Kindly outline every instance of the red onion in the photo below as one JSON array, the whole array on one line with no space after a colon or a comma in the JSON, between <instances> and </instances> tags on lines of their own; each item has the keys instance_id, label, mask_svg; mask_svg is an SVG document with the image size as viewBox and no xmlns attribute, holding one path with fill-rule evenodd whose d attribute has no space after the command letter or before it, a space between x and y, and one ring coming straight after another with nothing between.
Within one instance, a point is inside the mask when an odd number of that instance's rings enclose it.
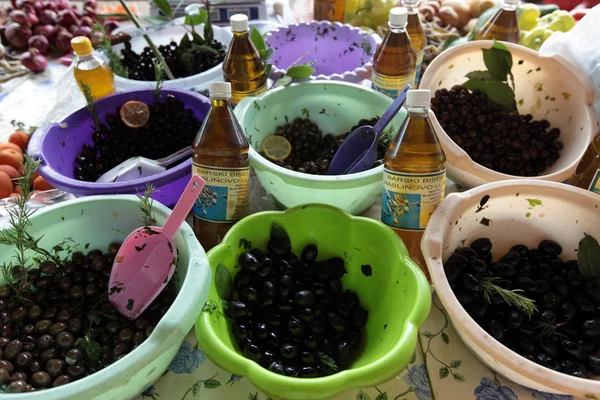
<instances>
[{"instance_id":1,"label":"red onion","mask_svg":"<svg viewBox=\"0 0 600 400\"><path fill-rule=\"evenodd\" d=\"M62 9L62 10L58 12L58 24L68 27L72 25L77 25L77 19L75 15L72 10L66 9Z\"/></svg>"},{"instance_id":2,"label":"red onion","mask_svg":"<svg viewBox=\"0 0 600 400\"><path fill-rule=\"evenodd\" d=\"M84 3L84 8L89 7L95 10L97 6L97 1L95 0L85 0Z\"/></svg>"},{"instance_id":3,"label":"red onion","mask_svg":"<svg viewBox=\"0 0 600 400\"><path fill-rule=\"evenodd\" d=\"M31 25L27 17L27 15L24 11L20 10L14 10L9 14L9 18L14 22L17 23L21 26L27 28L29 28Z\"/></svg>"},{"instance_id":4,"label":"red onion","mask_svg":"<svg viewBox=\"0 0 600 400\"><path fill-rule=\"evenodd\" d=\"M73 11L76 17L79 19L84 16L84 15L83 11L77 8L73 8Z\"/></svg>"},{"instance_id":5,"label":"red onion","mask_svg":"<svg viewBox=\"0 0 600 400\"><path fill-rule=\"evenodd\" d=\"M46 68L47 64L47 60L36 48L32 48L27 52L26 52L21 55L20 60L25 67L34 72L41 72Z\"/></svg>"},{"instance_id":6,"label":"red onion","mask_svg":"<svg viewBox=\"0 0 600 400\"><path fill-rule=\"evenodd\" d=\"M39 1L39 0L34 3L34 8L37 14L39 15L45 8L43 1Z\"/></svg>"},{"instance_id":7,"label":"red onion","mask_svg":"<svg viewBox=\"0 0 600 400\"><path fill-rule=\"evenodd\" d=\"M31 26L35 26L39 24L39 20L36 14L34 13L27 13L27 17L31 25Z\"/></svg>"},{"instance_id":8,"label":"red onion","mask_svg":"<svg viewBox=\"0 0 600 400\"><path fill-rule=\"evenodd\" d=\"M56 29L53 25L47 24L45 25L40 25L34 28L34 34L37 35L41 35L48 39L49 41L53 39L55 34L56 34Z\"/></svg>"},{"instance_id":9,"label":"red onion","mask_svg":"<svg viewBox=\"0 0 600 400\"><path fill-rule=\"evenodd\" d=\"M44 0L43 4L44 4L45 9L48 9L57 12L59 9L58 4L53 1L49 0Z\"/></svg>"},{"instance_id":10,"label":"red onion","mask_svg":"<svg viewBox=\"0 0 600 400\"><path fill-rule=\"evenodd\" d=\"M62 9L70 9L72 8L71 4L69 0L58 0L59 8Z\"/></svg>"},{"instance_id":11,"label":"red onion","mask_svg":"<svg viewBox=\"0 0 600 400\"><path fill-rule=\"evenodd\" d=\"M85 36L89 38L91 38L92 32L92 28L88 26L80 26L74 35L77 36Z\"/></svg>"},{"instance_id":12,"label":"red onion","mask_svg":"<svg viewBox=\"0 0 600 400\"><path fill-rule=\"evenodd\" d=\"M48 9L46 9L40 14L39 18L41 23L43 24L47 24L56 25L58 20L58 16L56 12L52 10Z\"/></svg>"},{"instance_id":13,"label":"red onion","mask_svg":"<svg viewBox=\"0 0 600 400\"><path fill-rule=\"evenodd\" d=\"M70 43L73 38L73 35L67 31L61 31L57 33L55 43L59 50L65 54L70 52L71 50L71 43Z\"/></svg>"},{"instance_id":14,"label":"red onion","mask_svg":"<svg viewBox=\"0 0 600 400\"><path fill-rule=\"evenodd\" d=\"M91 17L87 16L85 16L81 18L80 21L81 26L92 27L94 24L94 22Z\"/></svg>"},{"instance_id":15,"label":"red onion","mask_svg":"<svg viewBox=\"0 0 600 400\"><path fill-rule=\"evenodd\" d=\"M103 22L103 26L104 28L109 34L120 26L119 22L115 20L106 20Z\"/></svg>"},{"instance_id":16,"label":"red onion","mask_svg":"<svg viewBox=\"0 0 600 400\"><path fill-rule=\"evenodd\" d=\"M34 35L29 39L28 43L29 49L34 48L38 50L42 55L46 55L48 53L49 47L49 42L47 38L45 36L41 35Z\"/></svg>"},{"instance_id":17,"label":"red onion","mask_svg":"<svg viewBox=\"0 0 600 400\"><path fill-rule=\"evenodd\" d=\"M78 30L79 30L79 26L75 25L72 25L67 28L70 33L75 36Z\"/></svg>"},{"instance_id":18,"label":"red onion","mask_svg":"<svg viewBox=\"0 0 600 400\"><path fill-rule=\"evenodd\" d=\"M13 23L8 24L4 33L6 39L10 45L16 48L26 48L29 38L31 38L32 34L31 30L22 26L15 22L11 22Z\"/></svg>"},{"instance_id":19,"label":"red onion","mask_svg":"<svg viewBox=\"0 0 600 400\"><path fill-rule=\"evenodd\" d=\"M87 16L91 17L93 20L97 20L97 16L95 10L89 7L85 7L84 10L84 15Z\"/></svg>"}]
</instances>

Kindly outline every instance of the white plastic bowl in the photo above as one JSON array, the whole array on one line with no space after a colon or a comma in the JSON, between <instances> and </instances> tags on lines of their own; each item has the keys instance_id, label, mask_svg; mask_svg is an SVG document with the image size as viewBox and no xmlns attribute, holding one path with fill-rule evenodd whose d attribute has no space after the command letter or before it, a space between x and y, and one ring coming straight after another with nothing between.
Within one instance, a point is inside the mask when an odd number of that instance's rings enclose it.
<instances>
[{"instance_id":1,"label":"white plastic bowl","mask_svg":"<svg viewBox=\"0 0 600 400\"><path fill-rule=\"evenodd\" d=\"M447 157L448 176L463 187L470 188L486 183L509 179L538 179L557 182L563 182L569 179L577 166L598 127L593 105L594 89L591 82L585 77L579 76L571 65L560 57L542 57L536 52L519 45L505 43L511 52L513 63L512 71L514 76L518 108L521 113L531 113L535 119L547 119L553 127L560 128L561 134L559 139L564 145L559 160L541 176L528 178L513 176L493 171L475 162L450 138L435 120L433 124ZM420 89L429 89L433 91L464 83L468 72L486 69L483 61L482 48L491 48L492 41L474 41L450 48L434 59L425 72L420 83Z\"/></svg>"},{"instance_id":2,"label":"white plastic bowl","mask_svg":"<svg viewBox=\"0 0 600 400\"><path fill-rule=\"evenodd\" d=\"M459 303L449 285L442 264L456 248L463 244L468 245L477 238L486 237L492 241L495 261L512 246L521 243L534 248L544 239L553 239L563 246L562 259L576 259L578 244L586 233L600 240L600 195L564 184L532 180L511 180L483 185L465 192L450 194L437 208L425 230L421 246L435 289L461 339L474 354L492 369L514 382L540 391L572 395L583 398L596 398L600 393L600 381L577 378L548 369L521 356L510 350L493 338L474 321ZM488 194L490 197L483 209L478 212L481 199ZM526 199L539 199L542 205L532 207ZM481 223L482 218L490 220L489 227Z\"/></svg>"},{"instance_id":3,"label":"white plastic bowl","mask_svg":"<svg viewBox=\"0 0 600 400\"><path fill-rule=\"evenodd\" d=\"M175 270L180 283L178 296L146 341L122 359L87 377L66 385L38 392L12 394L2 393L2 398L9 400L124 400L133 398L162 376L179 349L182 342L201 312L204 301L207 297L211 279L211 270L205 253L189 225L183 224L175 237L179 261ZM123 241L129 233L140 226L142 215L138 207L139 199L132 195L115 195L111 196L96 196L71 200L36 212L31 218L32 225L27 229L34 237L43 236L39 246L50 249L64 238L70 237L79 243L82 251L84 244L90 243L90 248L106 249L112 241ZM153 211L159 226L163 225L171 210L154 201ZM12 248L0 244L0 264L8 262L14 254Z\"/></svg>"},{"instance_id":4,"label":"white plastic bowl","mask_svg":"<svg viewBox=\"0 0 600 400\"><path fill-rule=\"evenodd\" d=\"M208 83L212 81L223 81L222 62L217 65L202 73L187 77L171 80L165 80L163 87L186 89L195 88L199 90L203 90L208 88ZM165 45L173 41L179 44L184 34L192 28L183 25L183 17L163 27L150 28L149 35L153 42L156 46ZM115 87L117 91L122 91L134 89L142 89L153 88L157 85L155 81L141 81L128 79L115 75ZM217 26L213 25L214 38L228 48L233 36L230 30ZM131 42L132 50L139 53L148 44L142 35L132 38ZM121 50L124 49L124 44L118 44L113 47L117 54L121 55ZM203 38L204 27L204 23L194 28Z\"/></svg>"}]
</instances>

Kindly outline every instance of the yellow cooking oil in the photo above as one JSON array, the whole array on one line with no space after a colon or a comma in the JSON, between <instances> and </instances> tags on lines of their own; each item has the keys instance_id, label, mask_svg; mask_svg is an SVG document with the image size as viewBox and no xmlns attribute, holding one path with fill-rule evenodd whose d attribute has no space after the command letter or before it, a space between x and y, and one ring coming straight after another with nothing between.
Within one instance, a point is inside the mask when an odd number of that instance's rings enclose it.
<instances>
[{"instance_id":1,"label":"yellow cooking oil","mask_svg":"<svg viewBox=\"0 0 600 400\"><path fill-rule=\"evenodd\" d=\"M101 98L114 92L114 78L113 73L108 63L99 56L93 54L93 48L89 38L82 36L71 39L71 45L77 57L74 64L74 77L83 93L83 84L87 85L90 89L94 100Z\"/></svg>"},{"instance_id":2,"label":"yellow cooking oil","mask_svg":"<svg viewBox=\"0 0 600 400\"><path fill-rule=\"evenodd\" d=\"M520 38L518 21L517 8L519 0L504 0L501 6L496 12L481 28L476 35L476 40L493 40L504 41L514 43L518 43Z\"/></svg>"},{"instance_id":3,"label":"yellow cooking oil","mask_svg":"<svg viewBox=\"0 0 600 400\"><path fill-rule=\"evenodd\" d=\"M384 170L381 220L395 231L404 242L412 259L428 274L426 265L420 249L420 244L423 232L432 214L445 197L446 159L445 154L428 117L431 97L431 90L409 90L407 93L406 106L408 114L396 138L390 145L384 157Z\"/></svg>"},{"instance_id":4,"label":"yellow cooking oil","mask_svg":"<svg viewBox=\"0 0 600 400\"><path fill-rule=\"evenodd\" d=\"M390 10L389 17L389 30L382 42L378 47L373 60L372 81L372 88L395 99L408 83L414 87L416 70L416 54L412 47L410 38L406 29L408 17L408 12L406 8L402 7L395 7Z\"/></svg>"},{"instance_id":5,"label":"yellow cooking oil","mask_svg":"<svg viewBox=\"0 0 600 400\"><path fill-rule=\"evenodd\" d=\"M415 87L418 87L422 71L422 63L427 40L424 31L419 12L418 13L419 0L402 0L402 5L406 8L408 13L407 24L407 30L411 43L411 45L416 54L416 64Z\"/></svg>"},{"instance_id":6,"label":"yellow cooking oil","mask_svg":"<svg viewBox=\"0 0 600 400\"><path fill-rule=\"evenodd\" d=\"M236 14L231 17L230 21L233 37L223 64L223 72L226 81L232 84L232 94L231 101L234 106L244 98L250 96L256 96L266 91L267 87L266 64L262 60L258 51L251 40L248 21L248 17L243 14Z\"/></svg>"},{"instance_id":7,"label":"yellow cooking oil","mask_svg":"<svg viewBox=\"0 0 600 400\"><path fill-rule=\"evenodd\" d=\"M193 144L192 166L193 172L199 175L205 180L206 184L192 209L195 235L206 252L221 242L224 236L233 224L249 214L249 145L241 127L234 114L231 105L231 84L227 82L211 82L209 87L211 107Z\"/></svg>"}]
</instances>

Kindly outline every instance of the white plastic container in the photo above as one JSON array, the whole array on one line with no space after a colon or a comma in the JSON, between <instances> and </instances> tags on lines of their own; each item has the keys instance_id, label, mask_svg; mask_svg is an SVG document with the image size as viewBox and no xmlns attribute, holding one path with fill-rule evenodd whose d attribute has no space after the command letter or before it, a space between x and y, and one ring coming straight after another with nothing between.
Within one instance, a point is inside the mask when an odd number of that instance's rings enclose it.
<instances>
[{"instance_id":1,"label":"white plastic container","mask_svg":"<svg viewBox=\"0 0 600 400\"><path fill-rule=\"evenodd\" d=\"M162 376L177 352L182 342L201 312L203 304L207 297L211 279L211 271L206 255L188 224L183 224L175 237L179 261L175 270L180 283L178 296L146 341L122 359L87 377L60 387L32 393L1 394L4 400L81 400L85 399L104 400L127 400L135 397ZM142 215L138 207L139 198L132 195L115 195L111 196L96 196L76 199L43 209L32 216L29 231L34 237L44 236L39 245L50 249L64 238L70 237L79 243L82 251L85 243L90 243L89 249L105 249L113 241L123 241L130 232L140 227ZM154 201L153 210L158 225L162 226L171 210ZM0 244L0 264L8 262L13 255L13 249Z\"/></svg>"},{"instance_id":2,"label":"white plastic container","mask_svg":"<svg viewBox=\"0 0 600 400\"><path fill-rule=\"evenodd\" d=\"M598 128L598 124L593 107L594 89L587 77L578 75L570 64L559 56L543 57L534 51L519 45L504 43L510 50L513 61L512 72L514 76L517 102L519 111L524 114L531 113L536 120L545 119L549 121L551 126L560 129L561 133L559 140L564 144L559 160L541 176L528 178L509 175L493 171L473 161L445 132L435 119L432 123L446 153L448 176L463 187L470 188L486 183L509 179L538 179L557 182L564 182L570 178ZM491 48L492 41L474 41L450 48L434 59L421 78L420 88L434 91L443 88L450 89L453 85L465 83L467 72L486 69L483 61L482 48Z\"/></svg>"},{"instance_id":3,"label":"white plastic container","mask_svg":"<svg viewBox=\"0 0 600 400\"><path fill-rule=\"evenodd\" d=\"M208 88L208 83L212 81L223 81L222 63L219 64L204 72L188 77L171 80L165 80L163 87L186 89L191 89L204 90ZM191 31L191 27L183 25L183 17L163 27L150 28L149 35L151 39L156 46L165 45L173 41L179 44L184 34ZM141 81L128 79L115 75L115 87L117 91L122 91L134 89L142 89L153 88L157 85L155 81ZM224 28L213 25L214 38L228 48L233 36L229 29ZM142 35L132 38L131 42L132 50L138 53L148 46L146 41ZM124 44L118 44L113 47L119 56L124 48ZM204 24L195 27L195 29L203 38Z\"/></svg>"},{"instance_id":4,"label":"white plastic container","mask_svg":"<svg viewBox=\"0 0 600 400\"><path fill-rule=\"evenodd\" d=\"M468 246L474 239L488 237L493 245L492 251L495 261L515 244L524 244L530 247L536 247L542 239L553 239L563 246L563 260L576 259L579 241L587 234L600 240L600 197L596 194L564 184L532 180L511 180L483 185L465 192L451 194L438 206L425 231L421 244L434 287L456 330L466 345L478 358L492 369L514 382L539 391L573 395L579 398L594 398L600 394L600 381L577 378L548 369L521 356L510 350L493 338L478 325L461 306L450 287L443 269L443 263L456 248L464 244ZM540 204L533 207L528 200L538 199ZM484 196L490 197L481 208L480 203ZM484 218L489 220L482 224Z\"/></svg>"}]
</instances>

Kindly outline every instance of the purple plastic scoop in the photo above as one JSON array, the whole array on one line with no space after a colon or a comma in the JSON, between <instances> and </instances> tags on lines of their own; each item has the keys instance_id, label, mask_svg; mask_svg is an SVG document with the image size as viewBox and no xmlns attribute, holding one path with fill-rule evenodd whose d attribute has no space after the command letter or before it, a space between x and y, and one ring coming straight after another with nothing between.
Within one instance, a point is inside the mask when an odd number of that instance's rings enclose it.
<instances>
[{"instance_id":1,"label":"purple plastic scoop","mask_svg":"<svg viewBox=\"0 0 600 400\"><path fill-rule=\"evenodd\" d=\"M328 169L328 175L338 175L351 174L361 172L371 168L377 159L377 147L379 139L383 131L399 111L402 107L406 99L407 91L413 88L409 85L406 86L383 115L377 122L374 127L369 125L362 126L352 131L342 143L335 154Z\"/></svg>"}]
</instances>

